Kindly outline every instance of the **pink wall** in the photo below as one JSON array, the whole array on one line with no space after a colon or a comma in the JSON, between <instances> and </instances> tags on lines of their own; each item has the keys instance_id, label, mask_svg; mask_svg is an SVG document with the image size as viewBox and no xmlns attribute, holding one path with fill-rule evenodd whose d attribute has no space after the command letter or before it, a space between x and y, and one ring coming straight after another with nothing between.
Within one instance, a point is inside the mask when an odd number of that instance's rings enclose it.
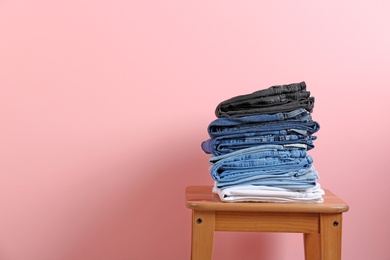
<instances>
[{"instance_id":1,"label":"pink wall","mask_svg":"<svg viewBox=\"0 0 390 260\"><path fill-rule=\"evenodd\" d=\"M213 184L208 172L208 156L201 151L200 144L207 136L206 129L209 122L214 119L214 108L220 101L235 95L247 93L276 84L306 81L316 101L313 117L322 125L312 155L323 186L332 190L350 204L350 211L344 216L343 259L349 260L364 259L389 260L388 236L390 229L388 201L390 177L388 167L389 128L390 8L389 1L341 1L280 3L276 1L94 1L90 0L50 1L12 1L2 0L0 7L0 260L37 260L190 259L190 211L184 207L184 186L196 184ZM215 259L247 259L295 260L303 258L302 238L297 234L216 233Z\"/></svg>"}]
</instances>

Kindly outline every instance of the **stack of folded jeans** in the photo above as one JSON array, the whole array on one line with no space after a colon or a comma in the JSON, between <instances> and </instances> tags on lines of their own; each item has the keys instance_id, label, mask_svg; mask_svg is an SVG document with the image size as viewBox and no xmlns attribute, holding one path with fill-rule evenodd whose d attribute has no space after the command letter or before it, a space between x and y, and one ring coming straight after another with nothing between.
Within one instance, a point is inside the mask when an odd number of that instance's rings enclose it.
<instances>
[{"instance_id":1,"label":"stack of folded jeans","mask_svg":"<svg viewBox=\"0 0 390 260\"><path fill-rule=\"evenodd\" d=\"M319 177L313 165L313 159L307 152L315 147L313 142L317 137L312 135L320 129L318 122L312 120L311 113L314 106L314 99L306 89L305 82L295 84L274 86L245 95L237 96L222 102L218 105L215 112L218 119L211 122L208 128L210 138L202 143L203 151L212 155L210 159L210 173L215 182L213 191L219 195L222 201L232 202L239 201L284 202L311 203L321 203L324 192L317 181Z\"/></svg>"}]
</instances>

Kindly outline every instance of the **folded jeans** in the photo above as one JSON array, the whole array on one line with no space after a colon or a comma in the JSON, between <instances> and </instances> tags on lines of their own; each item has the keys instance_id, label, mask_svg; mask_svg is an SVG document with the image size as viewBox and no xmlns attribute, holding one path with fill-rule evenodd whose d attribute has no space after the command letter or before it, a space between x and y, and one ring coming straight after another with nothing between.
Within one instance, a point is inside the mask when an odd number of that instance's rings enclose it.
<instances>
[{"instance_id":1,"label":"folded jeans","mask_svg":"<svg viewBox=\"0 0 390 260\"><path fill-rule=\"evenodd\" d=\"M235 117L219 118L214 120L209 124L208 129L209 137L213 137L225 134L225 132L229 133L238 129L247 129L255 125L266 125L272 122L276 123L277 122L307 122L312 121L311 115L307 110L303 109L296 109L289 112L284 112L269 114L259 114L247 116L239 117Z\"/></svg>"},{"instance_id":2,"label":"folded jeans","mask_svg":"<svg viewBox=\"0 0 390 260\"><path fill-rule=\"evenodd\" d=\"M306 85L304 81L300 83L296 83L285 85L272 86L272 87L254 92L250 94L242 95L231 98L220 103L216 108L215 113L218 118L222 117L241 116L257 114L264 114L276 112L289 111L299 108L304 108L310 112L311 112L314 106L314 98L310 96L310 92L306 91Z\"/></svg>"},{"instance_id":3,"label":"folded jeans","mask_svg":"<svg viewBox=\"0 0 390 260\"><path fill-rule=\"evenodd\" d=\"M258 133L254 132L255 133L232 134L234 135L221 136L204 141L201 145L202 150L207 154L220 155L226 154L242 149L250 148L250 147L268 144L277 144L281 145L298 143L307 145L307 150L310 150L314 148L314 144L313 141L316 140L316 136L303 135L299 133L282 135L268 134L264 134L261 132Z\"/></svg>"},{"instance_id":4,"label":"folded jeans","mask_svg":"<svg viewBox=\"0 0 390 260\"><path fill-rule=\"evenodd\" d=\"M213 192L219 195L221 200L227 202L240 202L244 201L263 202L271 202L294 203L322 203L323 199L322 197L325 193L318 182L314 187L303 189L287 189L278 187L258 186L248 185L244 186L240 186L223 189L218 189L215 182L213 189Z\"/></svg>"}]
</instances>

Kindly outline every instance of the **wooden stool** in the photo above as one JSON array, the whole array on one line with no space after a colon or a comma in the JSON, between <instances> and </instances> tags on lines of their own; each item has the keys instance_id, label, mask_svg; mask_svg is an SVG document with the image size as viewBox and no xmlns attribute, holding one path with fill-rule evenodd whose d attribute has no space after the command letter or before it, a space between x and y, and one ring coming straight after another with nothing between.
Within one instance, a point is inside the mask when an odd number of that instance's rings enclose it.
<instances>
[{"instance_id":1,"label":"wooden stool","mask_svg":"<svg viewBox=\"0 0 390 260\"><path fill-rule=\"evenodd\" d=\"M238 202L232 203L222 202L217 195L212 193L212 186L190 186L186 188L186 207L192 209L192 237L191 260L211 260L213 247L214 231L243 231L266 232L284 232L303 233L305 253L305 259L310 260L341 260L342 215L342 213L348 211L349 206L330 191L325 189L324 202L321 204L294 204L247 202Z\"/></svg>"}]
</instances>

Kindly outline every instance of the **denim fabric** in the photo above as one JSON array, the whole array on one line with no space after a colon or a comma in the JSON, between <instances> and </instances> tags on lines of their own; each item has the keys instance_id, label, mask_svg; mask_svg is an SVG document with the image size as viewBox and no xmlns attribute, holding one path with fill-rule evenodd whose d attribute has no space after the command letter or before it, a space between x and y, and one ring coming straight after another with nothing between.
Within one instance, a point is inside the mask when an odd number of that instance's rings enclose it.
<instances>
[{"instance_id":1,"label":"denim fabric","mask_svg":"<svg viewBox=\"0 0 390 260\"><path fill-rule=\"evenodd\" d=\"M306 132L308 136L316 133L320 128L319 123L315 121L310 121L304 122L297 120L285 120L287 121L271 122L261 123L257 124L255 123L238 125L234 127L225 127L217 129L213 132L209 133L211 138L215 138L220 136L224 136L236 134L251 133L262 133L264 134L277 131L288 131L292 129L296 132Z\"/></svg>"},{"instance_id":2,"label":"denim fabric","mask_svg":"<svg viewBox=\"0 0 390 260\"><path fill-rule=\"evenodd\" d=\"M216 182L213 188L213 192L219 195L221 201L232 202L246 201L263 202L271 202L294 203L322 203L323 201L322 195L324 195L324 191L318 183L314 187L310 188L300 189L286 189L278 187L260 186L248 185L240 186L236 186L228 188L220 189L216 188Z\"/></svg>"},{"instance_id":3,"label":"denim fabric","mask_svg":"<svg viewBox=\"0 0 390 260\"><path fill-rule=\"evenodd\" d=\"M221 136L211 139L202 142L201 146L203 151L208 154L221 155L233 152L237 150L243 149L266 144L279 144L279 145L300 143L306 145L308 151L314 148L313 142L316 138L316 136L309 136L306 134L300 134L303 132L296 132L292 129L293 130L289 130L289 134L283 135L266 134L264 135L261 133L249 133L237 134L233 135Z\"/></svg>"},{"instance_id":4,"label":"denim fabric","mask_svg":"<svg viewBox=\"0 0 390 260\"><path fill-rule=\"evenodd\" d=\"M215 177L216 182L216 186L221 189L229 187L238 186L250 185L259 186L267 186L293 189L304 188L309 188L315 186L318 178L318 174L313 165L308 164L308 169L284 170L271 170L265 171L259 170L255 171L238 173L230 172L226 172L224 177L219 176Z\"/></svg>"},{"instance_id":5,"label":"denim fabric","mask_svg":"<svg viewBox=\"0 0 390 260\"><path fill-rule=\"evenodd\" d=\"M251 115L258 114L266 114L280 112L285 112L294 110L299 108L303 108L311 112L313 111L315 100L313 96L308 98L299 100L295 100L284 103L276 103L272 106L264 106L256 107L252 105L248 105L240 107L234 109L230 108L230 109L225 111L217 113L217 117L238 117Z\"/></svg>"},{"instance_id":6,"label":"denim fabric","mask_svg":"<svg viewBox=\"0 0 390 260\"><path fill-rule=\"evenodd\" d=\"M310 92L306 91L306 85L304 81L300 83L297 83L286 85L273 86L267 89L260 90L250 94L242 95L231 98L220 103L216 108L215 113L218 118L223 117L254 115L255 114L266 114L290 111L300 108L304 108L310 112L311 112L314 106L314 98L310 96Z\"/></svg>"},{"instance_id":7,"label":"denim fabric","mask_svg":"<svg viewBox=\"0 0 390 260\"><path fill-rule=\"evenodd\" d=\"M236 151L231 153L218 156L214 156L210 157L210 160L209 160L211 164L214 164L219 161L225 159L233 158L237 158L240 156L248 154L257 153L265 151L265 152L274 151L282 151L296 148L298 149L302 149L306 150L306 145L302 144L289 144L285 145L267 144L269 145L264 145L238 150Z\"/></svg>"},{"instance_id":8,"label":"denim fabric","mask_svg":"<svg viewBox=\"0 0 390 260\"><path fill-rule=\"evenodd\" d=\"M273 177L267 176L261 178L261 175L253 175L249 177L240 179L235 181L226 181L216 182L216 186L218 189L222 189L234 187L245 186L249 185L256 186L262 186L275 187L287 189L305 189L314 187L317 183L318 175L317 171L315 171L313 166L305 171L307 173L299 178L294 177L294 175L284 176L271 176Z\"/></svg>"},{"instance_id":9,"label":"denim fabric","mask_svg":"<svg viewBox=\"0 0 390 260\"><path fill-rule=\"evenodd\" d=\"M304 145L294 144L289 146L269 145L259 146L240 150L226 155L210 157L210 162L212 166L210 169L211 176L217 183L218 188L223 188L238 185L253 185L274 186L286 188L302 188L313 187L318 177L317 173L312 165L313 160L307 153Z\"/></svg>"},{"instance_id":10,"label":"denim fabric","mask_svg":"<svg viewBox=\"0 0 390 260\"><path fill-rule=\"evenodd\" d=\"M306 110L301 108L288 112L283 112L271 114L263 114L255 115L240 117L235 117L219 118L211 122L208 127L208 134L212 137L220 132L228 131L237 127L242 126L251 126L254 124L264 124L268 122L277 122L291 120L296 120L302 122L307 122L312 120L310 113Z\"/></svg>"},{"instance_id":11,"label":"denim fabric","mask_svg":"<svg viewBox=\"0 0 390 260\"><path fill-rule=\"evenodd\" d=\"M293 171L293 170L280 173L273 171L268 172L268 174L257 171L251 173L253 174L240 178L232 179L218 179L216 183L216 187L220 189L237 186L253 185L254 186L266 186L284 188L294 189L309 188L315 186L319 175L312 164L308 169L304 169Z\"/></svg>"},{"instance_id":12,"label":"denim fabric","mask_svg":"<svg viewBox=\"0 0 390 260\"><path fill-rule=\"evenodd\" d=\"M216 178L215 180L219 181L223 179L240 178L247 175L251 175L255 172L264 173L273 172L277 172L282 173L286 171L290 171L305 168L312 164L312 159L310 155L306 155L305 157L294 157L290 154L286 153L271 154L264 156L264 153L257 153L253 156L245 155L241 157L229 158L229 160L221 160L211 167L212 175Z\"/></svg>"}]
</instances>

